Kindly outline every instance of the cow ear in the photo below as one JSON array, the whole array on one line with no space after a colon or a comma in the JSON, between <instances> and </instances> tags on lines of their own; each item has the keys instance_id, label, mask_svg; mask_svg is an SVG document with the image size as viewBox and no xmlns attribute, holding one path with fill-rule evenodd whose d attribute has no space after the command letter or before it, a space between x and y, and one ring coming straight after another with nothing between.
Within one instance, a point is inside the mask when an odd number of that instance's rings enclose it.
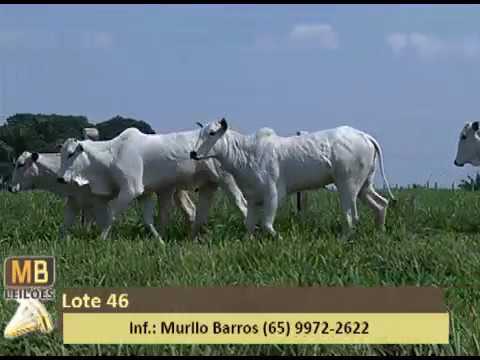
<instances>
[{"instance_id":1,"label":"cow ear","mask_svg":"<svg viewBox=\"0 0 480 360\"><path fill-rule=\"evenodd\" d=\"M201 122L196 122L196 126L197 125L201 128L203 128L203 124L199 123Z\"/></svg>"},{"instance_id":2,"label":"cow ear","mask_svg":"<svg viewBox=\"0 0 480 360\"><path fill-rule=\"evenodd\" d=\"M33 154L32 152L31 159L34 161L32 162L36 162L38 160L39 156L40 155L36 152L34 152Z\"/></svg>"},{"instance_id":3,"label":"cow ear","mask_svg":"<svg viewBox=\"0 0 480 360\"><path fill-rule=\"evenodd\" d=\"M475 132L479 130L479 123L480 122L476 121L472 123L472 128Z\"/></svg>"},{"instance_id":4,"label":"cow ear","mask_svg":"<svg viewBox=\"0 0 480 360\"><path fill-rule=\"evenodd\" d=\"M220 122L221 128L224 130L222 131L226 131L228 129L228 125L226 119L224 118L222 118Z\"/></svg>"}]
</instances>

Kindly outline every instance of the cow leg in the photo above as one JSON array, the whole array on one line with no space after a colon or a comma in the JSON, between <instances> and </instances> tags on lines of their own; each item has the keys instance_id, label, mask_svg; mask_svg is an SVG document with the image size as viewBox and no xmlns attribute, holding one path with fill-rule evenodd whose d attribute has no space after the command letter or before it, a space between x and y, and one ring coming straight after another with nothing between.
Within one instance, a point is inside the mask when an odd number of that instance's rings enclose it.
<instances>
[{"instance_id":1,"label":"cow leg","mask_svg":"<svg viewBox=\"0 0 480 360\"><path fill-rule=\"evenodd\" d=\"M387 199L386 199L376 192L372 185L371 187L370 185L370 191L369 193L375 201L379 204L384 207L387 207L389 203Z\"/></svg>"},{"instance_id":2,"label":"cow leg","mask_svg":"<svg viewBox=\"0 0 480 360\"><path fill-rule=\"evenodd\" d=\"M126 210L132 201L143 193L143 186L139 186L135 187L132 183L130 186L121 188L119 193L117 197L109 202L109 207L110 211L109 216L109 223L102 233L102 239L106 239L113 223L119 216L124 210Z\"/></svg>"},{"instance_id":3,"label":"cow leg","mask_svg":"<svg viewBox=\"0 0 480 360\"><path fill-rule=\"evenodd\" d=\"M209 210L214 197L214 195L218 187L215 185L206 185L199 190L199 204L197 208L194 225L193 224L192 235L195 239L196 238L202 227L207 223Z\"/></svg>"},{"instance_id":4,"label":"cow leg","mask_svg":"<svg viewBox=\"0 0 480 360\"><path fill-rule=\"evenodd\" d=\"M183 190L176 190L174 193L174 200L176 204L182 211L187 220L187 221L191 226L194 222L195 218L195 206L191 199L190 198L187 191Z\"/></svg>"},{"instance_id":5,"label":"cow leg","mask_svg":"<svg viewBox=\"0 0 480 360\"><path fill-rule=\"evenodd\" d=\"M359 220L356 201L359 191L355 189L358 188L352 182L347 181L336 184L340 195L341 205L343 211L345 215L346 221L346 225L345 232L347 235L351 233Z\"/></svg>"},{"instance_id":6,"label":"cow leg","mask_svg":"<svg viewBox=\"0 0 480 360\"><path fill-rule=\"evenodd\" d=\"M272 236L277 237L277 232L275 231L273 226L275 219L279 203L281 199L279 199L279 194L275 185L271 185L267 191L264 200L263 208L264 212L263 217L263 221L262 225Z\"/></svg>"},{"instance_id":7,"label":"cow leg","mask_svg":"<svg viewBox=\"0 0 480 360\"><path fill-rule=\"evenodd\" d=\"M101 239L106 240L110 232L113 221L113 217L110 209L107 203L103 204L95 204L94 209L95 217L97 225L101 228Z\"/></svg>"},{"instance_id":8,"label":"cow leg","mask_svg":"<svg viewBox=\"0 0 480 360\"><path fill-rule=\"evenodd\" d=\"M244 218L248 217L247 216L247 201L238 187L235 182L233 176L229 175L230 174L226 174L222 177L220 177L219 182L220 187L224 190L229 198L234 202L236 206L241 212Z\"/></svg>"},{"instance_id":9,"label":"cow leg","mask_svg":"<svg viewBox=\"0 0 480 360\"><path fill-rule=\"evenodd\" d=\"M381 231L385 231L385 223L386 213L388 201L377 193L376 192L371 185L370 185L363 188L360 194L361 199L374 211L376 220L376 225Z\"/></svg>"},{"instance_id":10,"label":"cow leg","mask_svg":"<svg viewBox=\"0 0 480 360\"><path fill-rule=\"evenodd\" d=\"M253 234L256 229L260 217L259 214L259 208L256 204L254 200L251 200L247 202L247 215L245 221L245 225L247 229L247 231L249 235Z\"/></svg>"},{"instance_id":11,"label":"cow leg","mask_svg":"<svg viewBox=\"0 0 480 360\"><path fill-rule=\"evenodd\" d=\"M154 194L148 194L141 197L141 201L143 206L143 217L144 223L146 227L155 238L163 245L165 244L162 238L159 234L154 225L155 200L156 200Z\"/></svg>"},{"instance_id":12,"label":"cow leg","mask_svg":"<svg viewBox=\"0 0 480 360\"><path fill-rule=\"evenodd\" d=\"M116 198L110 201L109 204L114 221L125 210L126 210L132 201L140 196L144 195L143 176L144 173L143 168L143 161L138 155L132 155L127 163L118 164L119 168L115 167L112 174L118 181L119 192Z\"/></svg>"},{"instance_id":13,"label":"cow leg","mask_svg":"<svg viewBox=\"0 0 480 360\"><path fill-rule=\"evenodd\" d=\"M110 202L110 206L112 213L113 218L115 219L125 210L126 210L132 201L143 193L143 189L137 189L133 187L130 187L121 189L117 197Z\"/></svg>"},{"instance_id":14,"label":"cow leg","mask_svg":"<svg viewBox=\"0 0 480 360\"><path fill-rule=\"evenodd\" d=\"M73 199L69 197L66 202L65 204L64 213L64 220L62 226L61 226L59 235L60 239L64 239L68 236L68 232L75 222L77 214L78 214L78 207L74 203Z\"/></svg>"},{"instance_id":15,"label":"cow leg","mask_svg":"<svg viewBox=\"0 0 480 360\"><path fill-rule=\"evenodd\" d=\"M169 212L171 211L172 207L172 199L175 189L176 188L170 188L157 193L159 206L159 213L158 213L160 228L163 229L168 225Z\"/></svg>"}]
</instances>

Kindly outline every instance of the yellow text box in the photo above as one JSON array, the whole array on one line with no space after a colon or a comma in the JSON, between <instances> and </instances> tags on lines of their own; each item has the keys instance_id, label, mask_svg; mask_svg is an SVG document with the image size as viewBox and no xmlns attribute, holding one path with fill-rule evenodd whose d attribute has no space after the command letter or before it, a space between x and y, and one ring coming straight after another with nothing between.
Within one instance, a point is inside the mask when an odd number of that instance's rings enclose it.
<instances>
[{"instance_id":1,"label":"yellow text box","mask_svg":"<svg viewBox=\"0 0 480 360\"><path fill-rule=\"evenodd\" d=\"M431 313L382 314L372 313L306 314L234 313L230 314L202 313L63 313L63 338L65 344L449 344L449 313Z\"/></svg>"}]
</instances>

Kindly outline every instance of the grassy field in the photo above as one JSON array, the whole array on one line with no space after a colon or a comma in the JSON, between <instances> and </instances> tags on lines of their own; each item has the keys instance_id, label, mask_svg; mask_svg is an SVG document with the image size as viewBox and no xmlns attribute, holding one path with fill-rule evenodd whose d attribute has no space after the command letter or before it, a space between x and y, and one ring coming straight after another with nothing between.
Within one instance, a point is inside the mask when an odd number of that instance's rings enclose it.
<instances>
[{"instance_id":1,"label":"grassy field","mask_svg":"<svg viewBox=\"0 0 480 360\"><path fill-rule=\"evenodd\" d=\"M276 227L284 238L278 241L269 237L246 240L240 214L220 195L211 213L207 232L202 243L195 243L190 240L182 218L176 209L165 237L167 244L164 250L143 230L138 209L133 207L116 226L110 240L100 241L95 230L87 232L77 228L69 241L57 240L58 227L62 220L62 201L46 193L0 194L0 258L12 255L55 255L57 263L57 295L65 287L134 287L251 285L256 286L398 286L405 285L445 287L451 318L451 337L449 346L334 346L330 345L288 346L205 345L189 346L63 346L60 334L28 336L12 341L0 339L0 354L63 354L67 355L86 354L203 354L315 355L406 354L480 354L480 197L480 193L457 191L416 189L397 191L399 202L387 213L387 231L383 234L375 232L372 213L364 205L360 206L361 225L353 242L347 243L338 239L342 220L337 194L325 190L312 193L307 210L299 217L291 204L285 203L277 218ZM12 302L6 302L0 299L0 326L2 330L17 306ZM50 305L49 309L56 319L56 310Z\"/></svg>"}]
</instances>

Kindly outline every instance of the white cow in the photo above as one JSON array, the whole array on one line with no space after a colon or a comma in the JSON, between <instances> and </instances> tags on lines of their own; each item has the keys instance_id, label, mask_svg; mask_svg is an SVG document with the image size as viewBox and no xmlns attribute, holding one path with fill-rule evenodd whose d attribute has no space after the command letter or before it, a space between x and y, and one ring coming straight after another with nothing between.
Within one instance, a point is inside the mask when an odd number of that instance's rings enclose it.
<instances>
[{"instance_id":1,"label":"white cow","mask_svg":"<svg viewBox=\"0 0 480 360\"><path fill-rule=\"evenodd\" d=\"M283 137L277 136L273 130L269 131L262 129L256 134L247 136L232 130L228 130L227 120L223 119L206 125L201 131L194 151L190 154L193 159L215 158L219 160L225 169L232 174L247 200L248 210L246 225L249 233L253 232L258 221L271 235L276 235L273 225L279 203L289 194L300 191L315 189L334 183L338 189L341 200L341 205L347 219L347 229L351 230L358 220L356 199L358 195L375 212L377 225L384 230L385 219L388 200L378 194L373 187L376 155L378 155L383 178L392 199L394 198L384 174L382 151L377 141L369 135L350 127L344 126L333 129L311 133L300 136Z\"/></svg>"},{"instance_id":2,"label":"white cow","mask_svg":"<svg viewBox=\"0 0 480 360\"><path fill-rule=\"evenodd\" d=\"M145 134L134 128L128 128L112 140L106 141L96 141L68 139L62 147L62 165L59 173L59 181L81 185L89 185L93 193L100 195L116 190L119 194L110 203L111 210L110 227L116 216L126 209L132 200L144 194L155 192L159 195L160 213L166 215L162 209L165 205L163 199L168 198L177 189L199 189L199 204L196 210L196 215L192 230L193 236L196 236L201 227L207 221L209 208L215 192L220 185L234 201L236 205L245 216L246 212L246 202L231 175L222 170L218 162L211 160L200 162L190 160L189 153L198 138L200 130L166 134Z\"/></svg>"},{"instance_id":3,"label":"white cow","mask_svg":"<svg viewBox=\"0 0 480 360\"><path fill-rule=\"evenodd\" d=\"M456 159L453 161L456 166L462 167L466 164L470 164L473 166L480 166L480 133L478 132L479 128L479 121L466 123L460 134L458 142Z\"/></svg>"},{"instance_id":4,"label":"white cow","mask_svg":"<svg viewBox=\"0 0 480 360\"><path fill-rule=\"evenodd\" d=\"M59 184L57 180L61 164L61 157L59 153L36 153L24 152L18 158L15 165L9 190L13 192L33 190L45 190L66 198L64 213L64 223L60 230L60 236L64 238L68 230L75 222L76 216L81 209L86 211L87 219L91 221L95 219L98 226L103 230L108 226L109 213L108 208L108 201L112 199L116 194L115 193L96 195L91 192L89 186L80 186L76 184ZM155 236L159 237L153 226L154 208L154 198L150 197L143 200L143 212L144 222L148 229L150 229ZM193 203L185 192L179 192L175 194L175 200L177 204L184 212L189 219L193 221L195 210Z\"/></svg>"}]
</instances>

